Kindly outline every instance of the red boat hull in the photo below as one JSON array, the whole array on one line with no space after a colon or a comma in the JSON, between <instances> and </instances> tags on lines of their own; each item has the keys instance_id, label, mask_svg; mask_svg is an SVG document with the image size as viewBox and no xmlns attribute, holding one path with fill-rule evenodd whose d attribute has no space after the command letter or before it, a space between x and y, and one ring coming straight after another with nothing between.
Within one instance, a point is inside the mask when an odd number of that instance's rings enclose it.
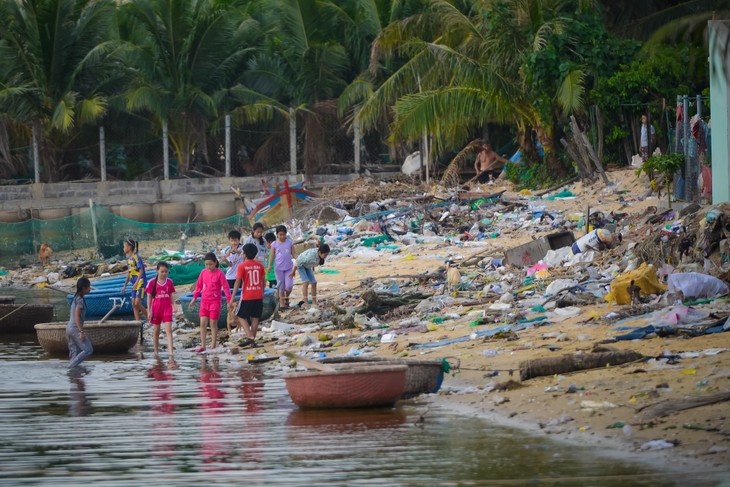
<instances>
[{"instance_id":1,"label":"red boat hull","mask_svg":"<svg viewBox=\"0 0 730 487\"><path fill-rule=\"evenodd\" d=\"M294 403L303 408L349 408L391 406L400 398L405 390L407 366L403 365L396 365L384 366L375 365L371 366L343 367L332 372L324 371L312 371L291 373L284 376L288 392Z\"/></svg>"}]
</instances>

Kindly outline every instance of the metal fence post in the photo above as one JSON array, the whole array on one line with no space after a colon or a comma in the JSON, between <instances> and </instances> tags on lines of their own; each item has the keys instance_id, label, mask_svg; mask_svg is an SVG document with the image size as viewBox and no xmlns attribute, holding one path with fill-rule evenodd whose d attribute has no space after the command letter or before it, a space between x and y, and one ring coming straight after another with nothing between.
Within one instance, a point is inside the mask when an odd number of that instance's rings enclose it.
<instances>
[{"instance_id":1,"label":"metal fence post","mask_svg":"<svg viewBox=\"0 0 730 487\"><path fill-rule=\"evenodd\" d=\"M103 182L107 180L106 154L105 145L105 130L104 126L99 126L99 135L100 157L100 165L101 181Z\"/></svg>"},{"instance_id":2,"label":"metal fence post","mask_svg":"<svg viewBox=\"0 0 730 487\"><path fill-rule=\"evenodd\" d=\"M169 151L168 128L168 123L166 119L162 120L163 140L163 160L164 176L164 180L169 180Z\"/></svg>"},{"instance_id":3,"label":"metal fence post","mask_svg":"<svg viewBox=\"0 0 730 487\"><path fill-rule=\"evenodd\" d=\"M354 158L354 169L356 174L360 174L361 162L361 154L360 127L358 119L354 118L353 128L353 132Z\"/></svg>"},{"instance_id":4,"label":"metal fence post","mask_svg":"<svg viewBox=\"0 0 730 487\"><path fill-rule=\"evenodd\" d=\"M40 165L39 142L39 133L38 122L34 121L32 124L32 144L33 158L35 178L35 183L40 183Z\"/></svg>"},{"instance_id":5,"label":"metal fence post","mask_svg":"<svg viewBox=\"0 0 730 487\"><path fill-rule=\"evenodd\" d=\"M230 178L231 174L231 119L230 115L225 115L225 176Z\"/></svg>"},{"instance_id":6,"label":"metal fence post","mask_svg":"<svg viewBox=\"0 0 730 487\"><path fill-rule=\"evenodd\" d=\"M289 142L290 150L290 175L297 175L297 165L296 142L296 114L294 108L289 107L289 114L290 118L289 123L289 134L290 138Z\"/></svg>"},{"instance_id":7,"label":"metal fence post","mask_svg":"<svg viewBox=\"0 0 730 487\"><path fill-rule=\"evenodd\" d=\"M689 96L685 95L682 98L682 150L684 154L684 198L686 202L689 198L691 193L692 184L690 181L690 175L692 168L692 164L689 159Z\"/></svg>"}]
</instances>

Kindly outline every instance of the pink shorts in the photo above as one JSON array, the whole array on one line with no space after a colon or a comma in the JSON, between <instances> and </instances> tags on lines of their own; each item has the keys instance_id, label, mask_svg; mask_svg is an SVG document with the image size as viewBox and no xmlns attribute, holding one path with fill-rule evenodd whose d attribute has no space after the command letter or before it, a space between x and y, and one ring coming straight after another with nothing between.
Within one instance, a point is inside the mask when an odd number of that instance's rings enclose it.
<instances>
[{"instance_id":1,"label":"pink shorts","mask_svg":"<svg viewBox=\"0 0 730 487\"><path fill-rule=\"evenodd\" d=\"M207 317L212 320L218 320L220 316L221 312L222 305L220 300L216 301L201 301L200 308L199 317Z\"/></svg>"},{"instance_id":2,"label":"pink shorts","mask_svg":"<svg viewBox=\"0 0 730 487\"><path fill-rule=\"evenodd\" d=\"M160 325L161 323L165 323L172 322L172 307L167 303L160 303L159 305L154 300L152 304L152 309L149 320L150 324L155 325Z\"/></svg>"}]
</instances>

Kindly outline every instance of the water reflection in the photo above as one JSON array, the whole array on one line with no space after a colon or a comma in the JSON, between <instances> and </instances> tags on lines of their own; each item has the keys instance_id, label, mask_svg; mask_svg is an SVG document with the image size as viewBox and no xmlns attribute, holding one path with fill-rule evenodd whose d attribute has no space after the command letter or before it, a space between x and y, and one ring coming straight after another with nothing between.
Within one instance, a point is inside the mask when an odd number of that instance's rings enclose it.
<instances>
[{"instance_id":1,"label":"water reflection","mask_svg":"<svg viewBox=\"0 0 730 487\"><path fill-rule=\"evenodd\" d=\"M70 392L69 414L74 417L83 417L89 414L91 403L86 394L86 384L84 378L88 373L88 369L83 365L72 368L68 371L68 375L71 387Z\"/></svg>"},{"instance_id":2,"label":"water reflection","mask_svg":"<svg viewBox=\"0 0 730 487\"><path fill-rule=\"evenodd\" d=\"M344 432L367 429L394 428L404 424L408 415L400 408L379 408L374 409L330 410L312 410L300 409L291 411L287 418L287 425L292 426L309 428L313 430L323 430Z\"/></svg>"},{"instance_id":3,"label":"water reflection","mask_svg":"<svg viewBox=\"0 0 730 487\"><path fill-rule=\"evenodd\" d=\"M204 465L203 470L208 471L218 470L222 468L213 464L226 462L229 455L225 448L223 440L224 434L224 421L225 393L221 387L221 376L219 372L219 358L215 356L211 358L205 356L201 358L199 379L201 396L202 422L201 448Z\"/></svg>"},{"instance_id":4,"label":"water reflection","mask_svg":"<svg viewBox=\"0 0 730 487\"><path fill-rule=\"evenodd\" d=\"M151 391L152 430L154 437L153 447L155 456L164 458L174 456L176 451L177 435L174 415L176 408L173 386L174 376L160 359L156 359L147 373L147 377L153 381L150 383Z\"/></svg>"}]
</instances>

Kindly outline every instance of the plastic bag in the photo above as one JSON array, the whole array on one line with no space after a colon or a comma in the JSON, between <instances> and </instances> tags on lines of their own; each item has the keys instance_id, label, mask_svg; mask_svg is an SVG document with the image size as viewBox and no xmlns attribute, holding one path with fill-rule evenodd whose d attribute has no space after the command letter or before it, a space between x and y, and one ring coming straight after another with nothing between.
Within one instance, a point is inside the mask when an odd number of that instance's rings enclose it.
<instances>
[{"instance_id":1,"label":"plastic bag","mask_svg":"<svg viewBox=\"0 0 730 487\"><path fill-rule=\"evenodd\" d=\"M705 274L693 272L675 273L668 276L668 287L669 291L674 293L681 292L685 299L690 299L711 298L727 294L729 290L727 285L721 280L712 276Z\"/></svg>"}]
</instances>

